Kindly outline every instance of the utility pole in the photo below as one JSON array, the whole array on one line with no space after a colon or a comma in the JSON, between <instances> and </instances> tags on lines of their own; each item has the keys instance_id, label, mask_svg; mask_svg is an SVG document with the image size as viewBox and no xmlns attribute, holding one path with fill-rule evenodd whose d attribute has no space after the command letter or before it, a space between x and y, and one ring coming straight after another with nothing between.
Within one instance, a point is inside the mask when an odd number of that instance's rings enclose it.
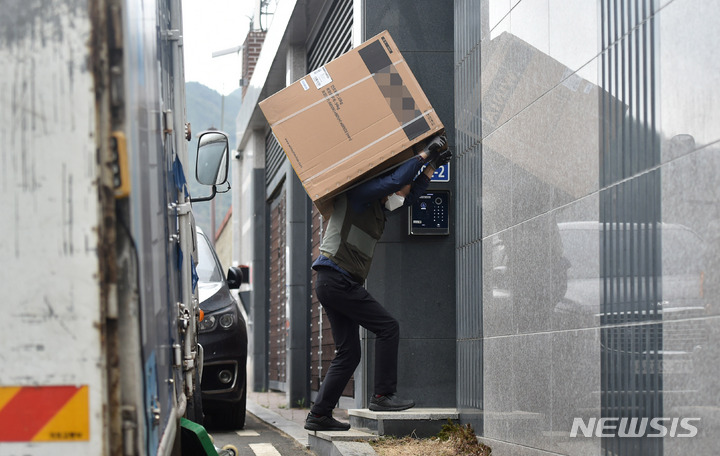
<instances>
[{"instance_id":1,"label":"utility pole","mask_svg":"<svg viewBox=\"0 0 720 456\"><path fill-rule=\"evenodd\" d=\"M211 224L210 228L212 233L210 237L212 244L215 245L216 227L216 207L215 198L211 202L210 210ZM212 52L212 58L233 54L239 54L244 49L244 45L241 45L223 50ZM221 109L220 130L224 132L224 111L225 97L224 93L221 93Z\"/></svg>"}]
</instances>

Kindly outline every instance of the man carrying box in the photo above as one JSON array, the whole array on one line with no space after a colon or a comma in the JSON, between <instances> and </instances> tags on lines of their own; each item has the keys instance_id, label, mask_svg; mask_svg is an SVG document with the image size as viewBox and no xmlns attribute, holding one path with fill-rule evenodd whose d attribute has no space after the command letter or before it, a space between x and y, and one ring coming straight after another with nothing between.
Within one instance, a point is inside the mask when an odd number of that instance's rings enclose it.
<instances>
[{"instance_id":1,"label":"man carrying box","mask_svg":"<svg viewBox=\"0 0 720 456\"><path fill-rule=\"evenodd\" d=\"M334 420L332 411L361 359L361 347L358 330L361 326L376 334L374 394L371 399L369 409L375 411L399 411L414 407L414 401L401 399L396 396L399 334L399 323L367 291L363 285L370 269L376 243L381 237L385 224L385 211L392 211L411 204L424 193L435 170L449 161L453 155L447 148L446 139L444 135L434 137L422 151L392 171L363 183L335 197L334 208L320 248L321 253L311 267L317 271L316 292L330 322L337 352L320 387L316 400L306 419L305 429L316 431L333 431L348 430L351 425ZM425 163L425 170L417 175Z\"/></svg>"}]
</instances>

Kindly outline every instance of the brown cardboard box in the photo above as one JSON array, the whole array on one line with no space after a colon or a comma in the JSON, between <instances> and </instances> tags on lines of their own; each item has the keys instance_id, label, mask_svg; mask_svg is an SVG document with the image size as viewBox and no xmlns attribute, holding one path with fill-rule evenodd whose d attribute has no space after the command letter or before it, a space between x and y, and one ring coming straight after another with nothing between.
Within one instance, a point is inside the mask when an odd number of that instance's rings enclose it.
<instances>
[{"instance_id":1,"label":"brown cardboard box","mask_svg":"<svg viewBox=\"0 0 720 456\"><path fill-rule=\"evenodd\" d=\"M433 134L442 130L443 126L389 34L386 30L261 102L260 107L309 196L326 218L331 211L331 201L334 196L353 185L407 159L413 154L411 147Z\"/></svg>"}]
</instances>

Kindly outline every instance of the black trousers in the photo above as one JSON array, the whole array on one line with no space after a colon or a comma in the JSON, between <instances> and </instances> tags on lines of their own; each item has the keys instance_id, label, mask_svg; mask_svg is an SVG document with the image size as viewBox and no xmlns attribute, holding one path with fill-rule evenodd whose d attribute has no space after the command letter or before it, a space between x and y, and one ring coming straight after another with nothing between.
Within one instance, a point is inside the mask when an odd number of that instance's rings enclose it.
<instances>
[{"instance_id":1,"label":"black trousers","mask_svg":"<svg viewBox=\"0 0 720 456\"><path fill-rule=\"evenodd\" d=\"M374 393L381 395L395 393L397 388L397 370L399 335L399 323L367 291L364 287L334 269L322 266L318 271L315 289L319 300L325 310L331 325L332 332L337 352L319 389L317 398L310 412L320 415L330 415L361 359L361 347L359 333L359 325L376 334L375 356Z\"/></svg>"}]
</instances>

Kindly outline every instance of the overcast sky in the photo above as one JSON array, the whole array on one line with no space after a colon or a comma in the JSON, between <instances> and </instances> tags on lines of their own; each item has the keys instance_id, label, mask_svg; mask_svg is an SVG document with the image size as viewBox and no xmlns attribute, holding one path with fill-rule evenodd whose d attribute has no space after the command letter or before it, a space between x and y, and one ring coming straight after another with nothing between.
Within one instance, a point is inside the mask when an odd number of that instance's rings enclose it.
<instances>
[{"instance_id":1,"label":"overcast sky","mask_svg":"<svg viewBox=\"0 0 720 456\"><path fill-rule=\"evenodd\" d=\"M239 88L239 82L241 71L241 56L236 53L213 58L211 53L242 45L248 32L253 2L248 0L182 0L183 18L185 73L185 80L199 82L223 94L228 94Z\"/></svg>"}]
</instances>

